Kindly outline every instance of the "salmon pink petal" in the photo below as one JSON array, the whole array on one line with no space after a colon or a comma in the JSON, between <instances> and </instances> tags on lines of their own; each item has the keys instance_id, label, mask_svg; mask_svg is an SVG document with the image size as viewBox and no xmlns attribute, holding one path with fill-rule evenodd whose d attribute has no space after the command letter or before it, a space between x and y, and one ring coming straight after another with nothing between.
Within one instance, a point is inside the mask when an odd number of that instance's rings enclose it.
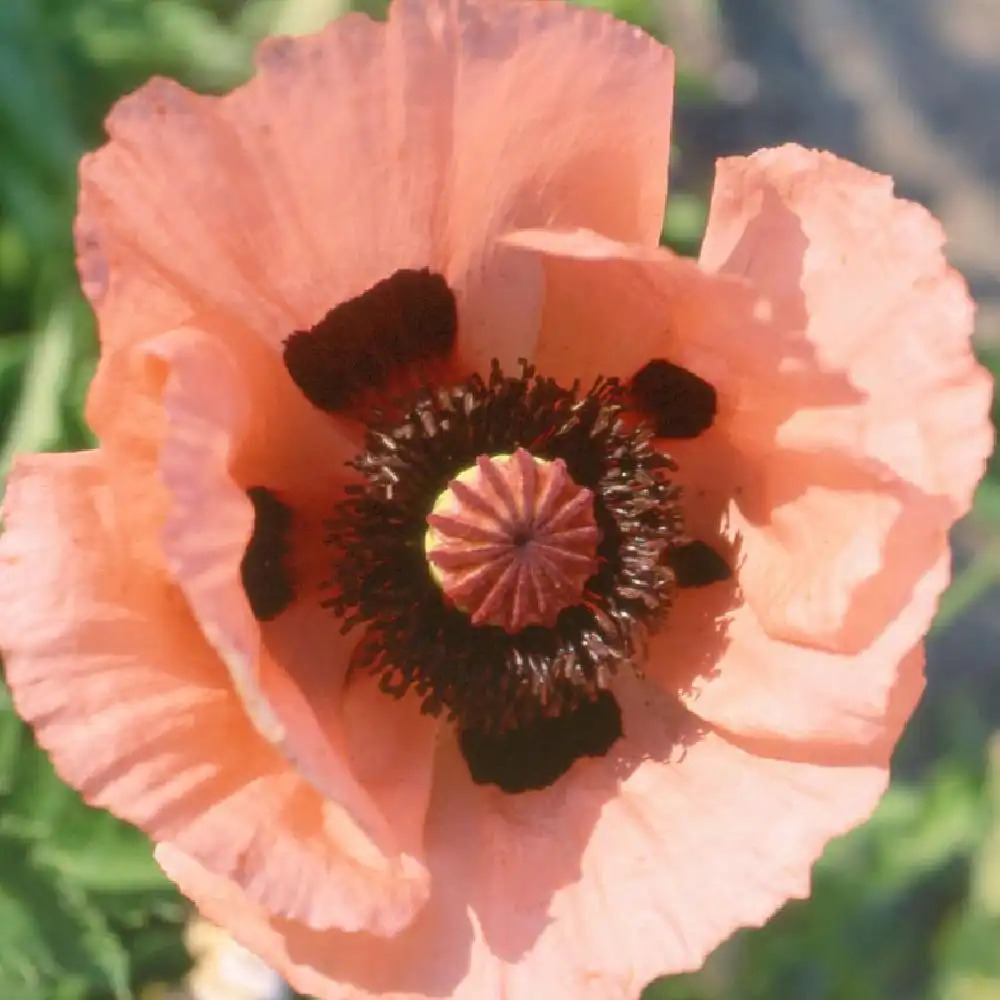
<instances>
[{"instance_id":1,"label":"salmon pink petal","mask_svg":"<svg viewBox=\"0 0 1000 1000\"><path fill-rule=\"evenodd\" d=\"M161 396L165 423L159 454L158 478L168 497L162 539L166 568L178 584L204 634L229 671L235 687L261 733L287 753L320 790L358 811L365 801L339 756L329 751L313 712L277 659L263 653L261 630L240 573L256 526L248 489L272 482L267 442L287 440L295 450L294 428L267 404L255 407L252 400L269 401L260 373L254 370L252 353L232 354L221 343L194 330L179 329L150 340L135 350L160 363L167 373ZM299 457L299 477L307 468L314 479L312 488L328 505L340 492L351 445L341 446L338 452ZM309 633L312 643L340 652L341 664L333 670L337 682L342 676L349 653L339 636L336 622L327 614L321 630L314 626ZM303 500L305 484L287 484L278 477L278 503ZM290 601L296 597L292 566L286 566ZM265 428L269 416L275 425L262 434L251 434L252 422ZM368 816L369 826L385 825L380 817ZM294 531L300 517L288 507ZM321 536L308 539L322 553ZM271 410L262 421L261 409ZM243 487L234 477L243 476Z\"/></svg>"},{"instance_id":2,"label":"salmon pink petal","mask_svg":"<svg viewBox=\"0 0 1000 1000\"><path fill-rule=\"evenodd\" d=\"M910 534L927 534L940 547L940 512L925 513L914 488L851 456L803 455L779 448L778 429L804 407L820 407L833 419L863 401L841 372L816 369L812 349L797 330L777 326L770 303L744 278L711 273L667 251L624 245L585 231L563 233L549 230L511 234L508 243L542 253L547 278L543 330L535 360L540 369L563 381L600 374L630 379L652 359L661 358L686 368L715 387L718 409L711 429L694 440L671 440L666 447L679 463L678 479L688 490L684 511L690 532L707 542L724 537L733 556L769 589L756 594L740 573L742 593L760 615L794 617L804 623L798 641L837 647L855 590L878 571L889 532L906 519ZM766 521L773 516L781 518L781 531L769 534ZM919 560L925 551L905 551L908 558Z\"/></svg>"},{"instance_id":3,"label":"salmon pink petal","mask_svg":"<svg viewBox=\"0 0 1000 1000\"><path fill-rule=\"evenodd\" d=\"M651 639L645 673L649 680L676 694L688 709L720 731L767 754L801 756L832 763L855 757L859 748L890 748L899 737L924 688L922 647L918 638L927 627L949 574L949 558L943 554L937 565L916 584L911 603L865 651L847 655L772 638L749 606L734 600L732 585L679 591L664 630Z\"/></svg>"},{"instance_id":4,"label":"salmon pink petal","mask_svg":"<svg viewBox=\"0 0 1000 1000\"><path fill-rule=\"evenodd\" d=\"M181 358L185 359L185 381L199 384L211 398L211 372L218 368L221 395L229 402L211 400L216 410L226 406L233 410L227 441L214 444L225 451L219 458L246 485L265 484L296 504L328 500L330 490L343 484L345 460L359 448L360 437L346 421L335 424L305 401L274 352L224 324L194 317L188 325L163 327L133 346L104 349L87 400L87 419L109 457L110 484L119 499L120 515L128 521L145 565L161 568L165 565L160 536L171 502L160 476L161 450L168 434L168 416L163 402L169 378L173 378L172 397L179 394Z\"/></svg>"},{"instance_id":5,"label":"salmon pink petal","mask_svg":"<svg viewBox=\"0 0 1000 1000\"><path fill-rule=\"evenodd\" d=\"M885 195L882 201L890 225L897 211L927 223L903 234L911 243L922 233L933 241L921 256L908 245L900 254L903 278L896 275L883 245L858 234L857 255L871 245L883 248L867 266L887 270L891 301L874 304L885 323L884 347L892 355L907 335L893 324L913 320L908 353L914 367L899 370L892 385L878 386L855 375L849 357L828 361L811 337L807 305L795 320L747 275L709 272L664 252L624 246L589 233L528 232L509 236L510 243L541 253L547 270L546 307L537 363L565 379L573 369L630 377L650 358L661 357L692 370L717 388L719 409L711 430L694 440L667 442L685 489L684 513L693 535L718 547L736 571L736 585L707 594L682 594L665 631L651 646L652 672L692 698L692 708L733 731L784 738L867 743L881 738L881 714L897 685L899 663L925 634L947 575L942 569L948 527L964 511L988 449L987 387L969 349L970 320L961 283L942 261L936 232L920 210ZM849 249L824 246L818 232L811 242L778 239L746 252L748 261L783 247L786 290L832 255L839 260ZM867 672L863 683L845 684L842 665L855 653ZM932 426L911 419L914 398L938 416ZM891 455L883 426L900 429L899 456ZM918 669L904 682L914 700L921 683ZM931 332L917 316L920 306L940 323ZM821 705L814 700L817 687L840 694ZM764 235L780 228L781 218L758 223ZM814 708L797 715L787 710L791 701ZM853 189L841 187L841 201L850 206ZM764 660L767 682L753 685Z\"/></svg>"},{"instance_id":6,"label":"salmon pink petal","mask_svg":"<svg viewBox=\"0 0 1000 1000\"><path fill-rule=\"evenodd\" d=\"M212 876L179 853L160 849L157 858L210 918L224 919L239 939L288 976L294 985L324 1000L447 995L462 1000L487 996L550 997L554 1000L633 1000L654 976L697 968L706 954L738 926L762 924L785 900L808 894L810 869L829 839L868 817L887 782L887 756L881 751L835 767L759 757L702 728L664 694L653 698L632 682L621 694L626 735L605 759L580 761L556 787L515 797L472 784L457 758L442 761L442 777L449 784L429 816L428 842L435 889L426 909L405 932L386 942L368 936L316 935L249 905L236 887Z\"/></svg>"},{"instance_id":7,"label":"salmon pink petal","mask_svg":"<svg viewBox=\"0 0 1000 1000\"><path fill-rule=\"evenodd\" d=\"M284 725L279 747L300 773L317 789L349 808L352 816L387 856L402 852L423 863L425 820L433 781L439 720L420 713L418 697L390 698L380 689L378 677L348 670L357 635L341 636L338 621L321 602L317 579L313 588L275 621L262 624L259 673L262 690ZM413 894L414 907L423 901Z\"/></svg>"},{"instance_id":8,"label":"salmon pink petal","mask_svg":"<svg viewBox=\"0 0 1000 1000\"><path fill-rule=\"evenodd\" d=\"M253 727L220 659L209 649L180 590L156 573L138 571L108 480L106 457L100 452L19 459L10 477L4 506L5 530L0 543L0 643L15 704L51 755L60 774L94 804L103 806L143 828L155 840L173 842L209 869L237 881L253 901L315 927L336 926L390 933L407 923L426 895L426 869L400 844L391 852L335 799L324 798Z\"/></svg>"},{"instance_id":9,"label":"salmon pink petal","mask_svg":"<svg viewBox=\"0 0 1000 1000\"><path fill-rule=\"evenodd\" d=\"M346 684L347 669L354 643L340 634L340 622L322 606L322 582L329 574L329 557L324 540L323 520L342 491L347 461L358 443L338 436L332 423L310 445L317 453L309 455L290 414L315 419L313 410L280 397L287 379L268 351L227 352L220 341L193 330L177 330L146 342L140 350L167 367L162 399L166 422L158 470L169 500L162 541L167 567L181 588L206 638L219 654L258 729L325 796L343 805L385 853L392 854L403 846L419 857L424 813L430 784L436 723L408 706L385 704L386 715L397 717L381 741L380 755L396 765L388 781L382 772L369 781L365 774L371 763L364 754L354 755L355 707L374 683L370 678ZM240 578L253 520L246 492L261 483L276 482L277 503L287 503L291 527L285 567L292 604L273 621L257 621ZM283 475L290 462L299 467L291 476Z\"/></svg>"},{"instance_id":10,"label":"salmon pink petal","mask_svg":"<svg viewBox=\"0 0 1000 1000\"><path fill-rule=\"evenodd\" d=\"M477 790L484 810L483 833L474 863L472 904L488 949L512 964L505 984L511 996L547 995L560 997L635 998L652 977L698 969L708 953L740 926L759 926L789 899L808 896L812 866L830 840L868 817L886 786L888 757L884 749L837 767L758 756L723 739L683 711L667 696L655 696L640 682L628 680L616 687L625 735L606 757L578 762L560 787L511 801L491 790Z\"/></svg>"},{"instance_id":11,"label":"salmon pink petal","mask_svg":"<svg viewBox=\"0 0 1000 1000\"><path fill-rule=\"evenodd\" d=\"M84 286L99 312L104 344L121 344L182 324L194 313L233 321L276 345L296 329L308 329L331 309L401 268L429 268L444 274L459 296L469 362L502 348L514 358L529 351L537 326L538 269L495 248L494 235L516 225L588 225L622 239L655 244L665 191L673 71L671 53L637 30L601 14L561 4L399 0L383 24L355 14L340 18L315 38L271 40L259 52L257 76L224 98L197 96L166 80L154 80L116 106L107 120L110 143L83 161L77 239Z\"/></svg>"},{"instance_id":12,"label":"salmon pink petal","mask_svg":"<svg viewBox=\"0 0 1000 1000\"><path fill-rule=\"evenodd\" d=\"M272 658L260 657L260 633L239 576L255 519L246 488L263 483L278 483L278 493L299 504L319 494L329 504L343 481L343 464L354 447L338 439L332 426L301 400L272 354L262 350L226 351L223 343L195 329L178 329L151 339L130 352L113 352L103 360L89 400L92 421L107 451L119 460L108 464L108 481L127 502L133 495L147 498L137 510L123 507L135 536L150 553L151 567L175 577L205 635L225 663L255 725L272 743L304 738L308 727L299 710L297 725L286 725L272 702L279 694L293 698L293 687L280 683ZM144 415L138 436L127 415ZM327 618L327 631L336 636L336 624ZM324 743L313 733L312 744L318 750ZM302 753L287 746L288 752L301 761ZM267 699L261 687L275 687ZM233 475L245 477L242 489Z\"/></svg>"},{"instance_id":13,"label":"salmon pink petal","mask_svg":"<svg viewBox=\"0 0 1000 1000\"><path fill-rule=\"evenodd\" d=\"M891 471L932 495L950 497L959 511L967 509L991 435L983 414L991 387L985 372L976 365L970 346L973 305L962 277L949 267L942 253L945 237L938 222L920 205L894 197L891 180L826 153L787 146L720 161L700 263L710 270L745 277L771 301L779 327L798 330L811 347L819 370L843 372L866 403L833 422L805 407L781 432L784 444L805 451L831 449L878 459Z\"/></svg>"},{"instance_id":14,"label":"salmon pink petal","mask_svg":"<svg viewBox=\"0 0 1000 1000\"><path fill-rule=\"evenodd\" d=\"M991 383L971 352L972 305L962 278L948 266L940 250L945 239L937 222L920 206L893 197L891 180L826 154L790 146L720 162L702 256L706 268L747 278L771 301L777 327L797 331L809 346L818 372L840 372L859 398L858 405L833 408L802 406L757 445L771 451L758 496L743 506L737 530L756 524L763 552L793 549L805 536L796 498L814 471L806 463L834 463L828 478L841 481L845 494L865 488L860 474L878 475L891 485L901 511L890 519L883 565L857 549L852 553L864 574L857 586L878 618L897 612L906 599L916 570L934 564L948 526L968 508L993 440L987 416ZM747 551L746 591L772 633L798 642L810 627L795 605L783 608L775 588L800 590L810 579L797 572L783 581L772 558L753 559ZM830 639L840 648L861 648L874 634L862 615L845 615L841 631ZM906 508L920 502L923 518L906 518ZM872 510L858 528L880 517ZM908 554L906 572L894 572ZM802 557L815 557L815 544ZM837 509L826 502L828 516Z\"/></svg>"}]
</instances>

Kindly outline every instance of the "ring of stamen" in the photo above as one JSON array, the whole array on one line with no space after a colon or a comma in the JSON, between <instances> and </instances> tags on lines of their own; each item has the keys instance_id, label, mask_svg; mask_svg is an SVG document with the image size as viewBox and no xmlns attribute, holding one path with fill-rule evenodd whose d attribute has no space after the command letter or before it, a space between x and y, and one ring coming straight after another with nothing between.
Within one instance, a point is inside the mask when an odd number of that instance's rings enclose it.
<instances>
[{"instance_id":1,"label":"ring of stamen","mask_svg":"<svg viewBox=\"0 0 1000 1000\"><path fill-rule=\"evenodd\" d=\"M362 480L349 488L327 524L333 571L327 603L343 620L343 630L363 627L351 667L379 674L381 689L396 696L415 690L428 714L447 713L463 732L502 733L570 713L599 697L619 669L640 667L648 633L659 626L673 597L674 576L663 556L682 536L678 489L670 480L672 461L652 446L652 429L621 420L628 392L618 381L599 379L589 391L561 387L524 364L518 376L508 378L495 363L487 380L475 376L458 385L422 393L400 423L368 430L365 451L352 463ZM452 481L477 464L478 456L514 456L520 448L541 462L562 462L575 487L591 492L594 523L600 534L595 550L596 567L586 578L578 598L556 610L548 602L541 620L512 630L528 612L519 612L502 623L477 622L436 582L425 546L429 513Z\"/></svg>"}]
</instances>

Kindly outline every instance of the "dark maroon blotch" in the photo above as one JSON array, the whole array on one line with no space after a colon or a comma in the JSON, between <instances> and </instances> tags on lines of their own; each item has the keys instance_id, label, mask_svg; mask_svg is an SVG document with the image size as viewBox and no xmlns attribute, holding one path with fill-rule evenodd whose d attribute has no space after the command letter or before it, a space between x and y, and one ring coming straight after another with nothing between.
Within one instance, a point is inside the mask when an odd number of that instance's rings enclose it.
<instances>
[{"instance_id":1,"label":"dark maroon blotch","mask_svg":"<svg viewBox=\"0 0 1000 1000\"><path fill-rule=\"evenodd\" d=\"M474 781L479 784L493 784L509 794L550 787L579 757L603 757L623 734L621 710L615 698L607 691L600 691L595 698L586 700L557 716L541 718L531 724L501 733L485 733L475 730L460 731L460 747Z\"/></svg>"},{"instance_id":2,"label":"dark maroon blotch","mask_svg":"<svg viewBox=\"0 0 1000 1000\"><path fill-rule=\"evenodd\" d=\"M243 587L254 615L260 621L272 620L288 607L294 597L294 590L288 571L287 560L290 550L291 510L266 487L251 487L246 493L254 506L254 530L241 563L241 576Z\"/></svg>"},{"instance_id":3,"label":"dark maroon blotch","mask_svg":"<svg viewBox=\"0 0 1000 1000\"><path fill-rule=\"evenodd\" d=\"M631 401L634 408L653 428L656 436L671 438L694 438L712 426L717 410L717 393L712 385L689 370L662 359L654 359L644 366L633 378L630 384Z\"/></svg>"},{"instance_id":4,"label":"dark maroon blotch","mask_svg":"<svg viewBox=\"0 0 1000 1000\"><path fill-rule=\"evenodd\" d=\"M674 573L678 586L683 588L702 587L729 579L733 572L723 557L706 543L702 541L695 540L670 548L667 553L666 561Z\"/></svg>"},{"instance_id":5,"label":"dark maroon blotch","mask_svg":"<svg viewBox=\"0 0 1000 1000\"><path fill-rule=\"evenodd\" d=\"M294 332L284 343L284 362L293 380L309 401L322 410L339 411L351 408L367 390L381 388L395 371L408 364L445 357L453 347L457 332L457 307L454 294L442 275L426 270L401 269L378 282L365 292L334 307L311 330Z\"/></svg>"}]
</instances>

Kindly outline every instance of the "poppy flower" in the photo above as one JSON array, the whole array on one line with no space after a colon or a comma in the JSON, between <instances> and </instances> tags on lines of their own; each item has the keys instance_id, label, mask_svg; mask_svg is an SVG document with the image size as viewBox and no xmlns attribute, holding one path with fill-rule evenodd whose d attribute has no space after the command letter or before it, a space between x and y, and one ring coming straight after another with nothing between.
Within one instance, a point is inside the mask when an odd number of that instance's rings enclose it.
<instances>
[{"instance_id":1,"label":"poppy flower","mask_svg":"<svg viewBox=\"0 0 1000 1000\"><path fill-rule=\"evenodd\" d=\"M112 109L107 145L83 161L77 235L82 283L98 315L102 353L86 410L100 446L84 454L21 457L9 479L0 562L0 637L15 702L68 783L149 833L162 866L204 913L304 991L321 997L632 998L656 975L692 969L736 927L763 923L786 899L807 895L810 868L828 840L867 818L886 784L890 752L923 687L921 643L949 574L948 529L967 508L990 446L987 379L970 354L972 310L963 282L944 262L940 228L922 208L893 197L890 181L826 154L790 146L720 162L701 257L687 261L658 246L669 140L672 64L668 49L601 13L556 3L397 0L384 24L350 14L315 37L265 43L251 82L217 99L156 79Z\"/></svg>"}]
</instances>

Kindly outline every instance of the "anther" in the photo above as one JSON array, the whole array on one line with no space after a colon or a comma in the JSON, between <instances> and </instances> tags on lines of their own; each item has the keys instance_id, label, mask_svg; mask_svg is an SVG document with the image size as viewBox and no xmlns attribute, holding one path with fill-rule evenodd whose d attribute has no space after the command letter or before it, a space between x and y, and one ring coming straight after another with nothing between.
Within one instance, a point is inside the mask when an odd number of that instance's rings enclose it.
<instances>
[{"instance_id":1,"label":"anther","mask_svg":"<svg viewBox=\"0 0 1000 1000\"><path fill-rule=\"evenodd\" d=\"M729 579L732 575L732 571L725 559L705 542L696 540L679 544L669 549L666 554L666 562L673 572L678 586L683 588L700 587L706 586Z\"/></svg>"},{"instance_id":2,"label":"anther","mask_svg":"<svg viewBox=\"0 0 1000 1000\"><path fill-rule=\"evenodd\" d=\"M653 359L637 372L630 383L631 400L635 409L650 425L657 436L681 439L696 437L712 425L717 411L716 388L693 372L662 359Z\"/></svg>"},{"instance_id":3,"label":"anther","mask_svg":"<svg viewBox=\"0 0 1000 1000\"><path fill-rule=\"evenodd\" d=\"M241 563L241 580L253 614L260 621L271 621L289 606L294 598L294 590L287 569L286 562L290 547L289 535L292 524L292 512L275 494L265 487L255 486L246 491L254 509L254 523L253 532Z\"/></svg>"}]
</instances>

